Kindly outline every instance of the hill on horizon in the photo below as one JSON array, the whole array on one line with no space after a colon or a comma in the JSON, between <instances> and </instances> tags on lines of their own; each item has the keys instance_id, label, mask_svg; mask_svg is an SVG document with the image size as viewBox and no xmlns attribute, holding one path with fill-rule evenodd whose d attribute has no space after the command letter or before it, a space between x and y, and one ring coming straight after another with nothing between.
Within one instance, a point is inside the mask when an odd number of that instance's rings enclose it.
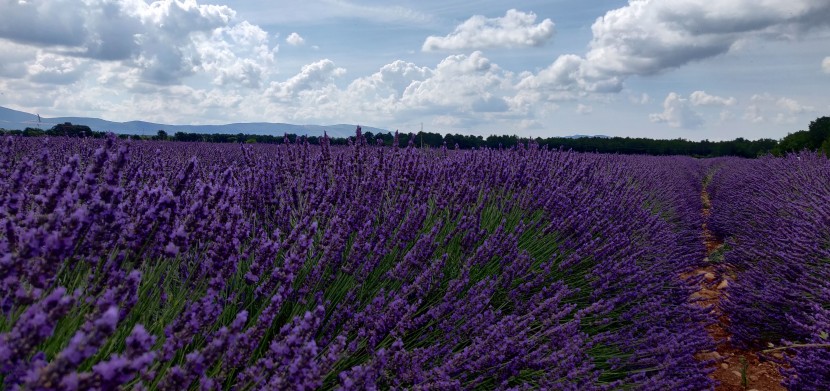
<instances>
[{"instance_id":1,"label":"hill on horizon","mask_svg":"<svg viewBox=\"0 0 830 391\"><path fill-rule=\"evenodd\" d=\"M139 121L117 122L98 118L80 117L42 117L39 124L37 114L28 113L0 106L0 128L13 129L24 129L28 127L40 127L44 129L48 129L57 124L68 122L77 125L87 125L94 131L112 132L118 134L154 135L161 129L171 135L177 132L208 134L236 134L240 133L256 135L281 135L285 133L312 136L322 136L324 131L331 137L347 137L353 135L357 125L351 124L316 125L303 125L283 123L256 122L252 123L236 123L217 125L176 125ZM385 133L390 130L361 125L362 130L374 133Z\"/></svg>"},{"instance_id":2,"label":"hill on horizon","mask_svg":"<svg viewBox=\"0 0 830 391\"><path fill-rule=\"evenodd\" d=\"M163 130L171 136L177 132L200 134L242 134L280 136L284 134L291 134L311 136L322 136L324 131L331 137L338 138L346 138L354 135L356 124L315 125L311 124L302 125L285 123L255 122L247 123L235 123L215 125L174 125L135 120L124 122L110 121L98 118L84 117L41 117L39 124L37 114L29 113L0 106L0 128L11 129L24 129L28 127L39 127L45 130L57 124L69 122L75 125L87 125L94 131L147 136L156 135L159 130ZM568 136L556 136L570 139L591 138L611 138L606 135L597 135L575 134ZM363 132L381 133L394 132L393 130L361 125Z\"/></svg>"}]
</instances>

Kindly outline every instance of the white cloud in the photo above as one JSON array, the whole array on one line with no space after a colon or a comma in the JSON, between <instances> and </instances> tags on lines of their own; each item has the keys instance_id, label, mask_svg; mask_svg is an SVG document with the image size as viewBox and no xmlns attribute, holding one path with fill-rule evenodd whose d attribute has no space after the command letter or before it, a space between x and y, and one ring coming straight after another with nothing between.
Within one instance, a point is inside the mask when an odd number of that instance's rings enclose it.
<instances>
[{"instance_id":1,"label":"white cloud","mask_svg":"<svg viewBox=\"0 0 830 391\"><path fill-rule=\"evenodd\" d=\"M249 88L259 88L275 68L278 45L272 48L269 41L268 33L259 27L246 22L242 22L235 25L215 29L209 37L194 40L195 44L195 50L200 59L200 70L214 76L213 83L219 85L238 85Z\"/></svg>"},{"instance_id":2,"label":"white cloud","mask_svg":"<svg viewBox=\"0 0 830 391\"><path fill-rule=\"evenodd\" d=\"M348 86L348 92L352 94L361 96L368 101L379 101L388 100L392 102L400 100L408 87L415 81L422 81L434 74L431 68L425 67L420 67L413 63L397 60L383 66L376 72L369 76L356 79Z\"/></svg>"},{"instance_id":3,"label":"white cloud","mask_svg":"<svg viewBox=\"0 0 830 391\"><path fill-rule=\"evenodd\" d=\"M543 124L537 120L531 119L523 119L519 121L518 125L518 129L526 130L531 129L541 129L543 128Z\"/></svg>"},{"instance_id":4,"label":"white cloud","mask_svg":"<svg viewBox=\"0 0 830 391\"><path fill-rule=\"evenodd\" d=\"M107 60L123 60L138 54L142 48L142 44L183 43L193 32L206 31L227 25L235 15L234 11L226 6L200 5L194 0L160 0L148 4L144 1L101 2L97 1L80 6L73 0L55 0L50 2L30 1L6 1L0 18L0 37L22 43L53 47L65 50L74 55Z\"/></svg>"},{"instance_id":5,"label":"white cloud","mask_svg":"<svg viewBox=\"0 0 830 391\"><path fill-rule=\"evenodd\" d=\"M549 19L545 19L536 25L536 14L531 12L527 13L510 8L503 17L487 18L481 15L476 15L457 26L451 34L443 37L431 36L426 39L422 47L422 51L451 50L472 50L498 47L505 48L540 46L549 41L554 36L554 23Z\"/></svg>"},{"instance_id":6,"label":"white cloud","mask_svg":"<svg viewBox=\"0 0 830 391\"><path fill-rule=\"evenodd\" d=\"M830 2L822 0L729 0L714 2L703 0L631 0L628 6L609 11L592 25L593 38L586 58L600 70L619 75L648 75L727 52L740 40L761 37L768 39L790 38L793 34L830 22Z\"/></svg>"},{"instance_id":7,"label":"white cloud","mask_svg":"<svg viewBox=\"0 0 830 391\"><path fill-rule=\"evenodd\" d=\"M746 120L753 123L760 123L765 121L767 119L763 116L760 105L754 98L758 95L753 96L752 103L748 105L745 111L744 118Z\"/></svg>"},{"instance_id":8,"label":"white cloud","mask_svg":"<svg viewBox=\"0 0 830 391\"><path fill-rule=\"evenodd\" d=\"M440 115L434 117L431 122L432 125L436 127L448 128L456 127L462 125L462 121L458 117L446 115Z\"/></svg>"},{"instance_id":9,"label":"white cloud","mask_svg":"<svg viewBox=\"0 0 830 391\"><path fill-rule=\"evenodd\" d=\"M718 96L708 94L704 91L694 91L690 96L690 100L693 106L731 106L736 104L737 100L733 97L726 98Z\"/></svg>"},{"instance_id":10,"label":"white cloud","mask_svg":"<svg viewBox=\"0 0 830 391\"><path fill-rule=\"evenodd\" d=\"M332 85L335 79L345 74L346 70L336 66L334 62L328 59L323 59L310 64L304 65L299 73L283 82L271 82L269 87L265 92L265 94L275 100L284 101L294 99L302 93L318 91L333 87ZM324 97L317 96L318 101Z\"/></svg>"},{"instance_id":11,"label":"white cloud","mask_svg":"<svg viewBox=\"0 0 830 391\"><path fill-rule=\"evenodd\" d=\"M540 99L549 101L573 99L586 93L599 93L618 92L622 90L622 78L598 73L588 64L584 58L574 55L561 55L551 65L534 74L526 73L522 75L522 80L518 83L518 88L539 93Z\"/></svg>"},{"instance_id":12,"label":"white cloud","mask_svg":"<svg viewBox=\"0 0 830 391\"><path fill-rule=\"evenodd\" d=\"M420 122L438 129L454 130L486 127L493 130L512 128L523 121L537 123L535 116L548 109L544 103L535 108L514 106L515 80L514 75L493 63L479 51L467 55L451 55L431 67L398 60L387 64L368 76L360 77L339 88L346 70L327 58L307 64L295 74L280 80L264 80L260 88L248 90L229 88L227 84L179 85L160 85L141 82L141 71L115 62L100 63L89 73L101 74L86 87L78 89L68 85L49 89L47 93L0 97L0 104L9 106L7 98L13 98L16 104L38 109L43 115L72 113L100 116L100 112L106 112L105 119L122 120L138 119L166 123L227 123L228 113L233 113L235 121L268 119L297 123L347 123L392 124L403 129L416 129ZM0 89L8 92L28 82L22 79L10 84L0 78ZM128 94L122 93L125 85L131 88Z\"/></svg>"},{"instance_id":13,"label":"white cloud","mask_svg":"<svg viewBox=\"0 0 830 391\"><path fill-rule=\"evenodd\" d=\"M304 44L305 43L305 39L295 32L293 32L286 38L286 42L290 45L295 46L299 46Z\"/></svg>"},{"instance_id":14,"label":"white cloud","mask_svg":"<svg viewBox=\"0 0 830 391\"><path fill-rule=\"evenodd\" d=\"M760 123L770 121L777 123L784 123L791 124L803 119L802 117L808 116L816 111L815 107L803 104L792 98L776 96L768 93L754 94L750 99L750 103L746 109L744 119L754 123Z\"/></svg>"},{"instance_id":15,"label":"white cloud","mask_svg":"<svg viewBox=\"0 0 830 391\"><path fill-rule=\"evenodd\" d=\"M578 104L576 110L578 114L586 115L591 113L593 109L591 105Z\"/></svg>"},{"instance_id":16,"label":"white cloud","mask_svg":"<svg viewBox=\"0 0 830 391\"><path fill-rule=\"evenodd\" d=\"M512 98L516 91L513 75L490 61L480 51L466 55L450 55L433 67L419 66L410 62L397 60L383 66L373 74L355 79L344 88L338 88L335 81L340 74L332 61L324 60L303 67L303 71L283 82L272 82L266 94L274 103L270 108L274 116L300 121L312 119L343 122L374 123L418 124L422 121L431 126L469 129L481 124L492 125L501 121L515 122L533 115L512 103Z\"/></svg>"},{"instance_id":17,"label":"white cloud","mask_svg":"<svg viewBox=\"0 0 830 391\"><path fill-rule=\"evenodd\" d=\"M628 5L608 12L592 24L593 37L585 56L570 54L561 55L549 66L536 73L524 77L520 87L547 91L539 95L544 99L560 99L564 90L575 93L616 92L621 91L624 80L633 75L653 75L671 69L726 53L749 39L794 39L813 29L830 25L830 2L823 0L726 0L715 2L704 0L630 0ZM553 90L561 93L550 94Z\"/></svg>"},{"instance_id":18,"label":"white cloud","mask_svg":"<svg viewBox=\"0 0 830 391\"><path fill-rule=\"evenodd\" d=\"M235 15L234 11L224 6L200 5L194 0L187 0L183 2L169 0L148 5L142 2L137 2L132 10L140 21L142 29L137 39L138 50L125 62L142 70L142 80L158 84L179 84L182 78L193 75L201 70L204 45L199 45L206 40L215 29L229 28L230 21Z\"/></svg>"},{"instance_id":19,"label":"white cloud","mask_svg":"<svg viewBox=\"0 0 830 391\"><path fill-rule=\"evenodd\" d=\"M476 51L469 55L452 55L441 61L431 73L430 77L423 80L416 80L409 84L404 91L400 102L411 108L443 108L450 107L467 111L490 112L499 112L508 110L508 104L500 95L500 89L511 87L509 76L497 65L492 63L480 52Z\"/></svg>"},{"instance_id":20,"label":"white cloud","mask_svg":"<svg viewBox=\"0 0 830 391\"><path fill-rule=\"evenodd\" d=\"M29 80L40 83L49 84L70 84L80 79L83 75L85 69L86 61L78 58L64 56L48 53L41 52L37 54L36 60L27 67L28 76Z\"/></svg>"},{"instance_id":21,"label":"white cloud","mask_svg":"<svg viewBox=\"0 0 830 391\"><path fill-rule=\"evenodd\" d=\"M704 121L702 117L690 107L691 102L688 99L681 97L678 93L670 92L663 103L664 112L652 114L649 117L652 122L659 123L667 123L669 126L677 128L696 128L702 125Z\"/></svg>"},{"instance_id":22,"label":"white cloud","mask_svg":"<svg viewBox=\"0 0 830 391\"><path fill-rule=\"evenodd\" d=\"M237 13L227 6L198 4L196 0L161 0L150 3L143 1L94 1L79 7L76 1L57 0L46 2L6 2L0 15L0 37L13 42L39 47L62 56L119 62L128 67L140 70L140 81L162 85L182 83L182 79L203 72L211 73L218 83L236 83L246 86L257 86L273 61L273 53L278 47L270 47L267 35L262 29L247 22L231 23ZM62 71L63 78L52 78L57 82L65 82L69 74ZM51 74L56 77L57 68L53 68Z\"/></svg>"},{"instance_id":23,"label":"white cloud","mask_svg":"<svg viewBox=\"0 0 830 391\"><path fill-rule=\"evenodd\" d=\"M802 113L815 111L815 107L807 105L803 105L794 99L785 97L780 97L776 102L776 104L779 108L787 110L790 114L798 114Z\"/></svg>"},{"instance_id":24,"label":"white cloud","mask_svg":"<svg viewBox=\"0 0 830 391\"><path fill-rule=\"evenodd\" d=\"M692 129L701 127L706 121L703 114L695 110L694 107L705 106L717 106L725 108L733 106L737 104L737 99L733 97L727 98L709 94L704 91L699 90L692 92L687 99L674 91L668 94L663 103L663 112L650 114L649 119L655 123L665 123L672 127L677 128ZM732 113L724 108L717 117L721 123L732 118Z\"/></svg>"},{"instance_id":25,"label":"white cloud","mask_svg":"<svg viewBox=\"0 0 830 391\"><path fill-rule=\"evenodd\" d=\"M799 40L808 30L829 25L830 6L819 0L725 0L713 3L700 0L634 0L594 21L591 41L585 51L547 58L540 50L516 52L517 57L503 60L507 71L476 48L534 47L552 42L554 22L529 12L511 10L492 18L471 15L491 12L491 8L432 7L413 3L413 7L435 11L436 17L411 8L362 3L352 0L321 0L300 11L288 10L300 1L265 6L281 15L259 17L263 10L244 2L233 3L239 13L225 6L206 5L207 0L72 0L32 1L0 0L0 104L60 115L87 115L119 120L136 119L182 123L274 120L309 123L351 122L391 126L419 124L493 132L572 127L577 114L591 114L595 101L627 118L618 132L647 132L654 128L712 126L746 113L745 120L763 122L767 131L779 123L806 122L828 103L814 98L763 94L749 100L750 93L728 85L712 87L712 83L668 96L649 90L668 81L642 82L635 76L650 76L696 61L752 47L752 42L763 41L780 50L783 40ZM340 28L349 23L362 23L361 34L398 28L390 39L361 41L352 36L327 38L324 43L307 41L297 32L281 36L238 17L260 21L262 26L296 25L296 12L309 14L323 28ZM600 115L580 119L591 126L616 126ZM795 63L814 39L784 54ZM773 75L768 89L779 94L788 87ZM279 51L280 46L303 44L311 50ZM771 67L757 66L747 70L753 78ZM678 72L672 82L702 74ZM425 40L419 32L425 30L442 32ZM820 62L821 69L830 74L829 56ZM592 21L574 20L567 27L590 25ZM438 57L429 50L458 50ZM295 24L265 23L276 18ZM347 78L345 68L360 74Z\"/></svg>"}]
</instances>

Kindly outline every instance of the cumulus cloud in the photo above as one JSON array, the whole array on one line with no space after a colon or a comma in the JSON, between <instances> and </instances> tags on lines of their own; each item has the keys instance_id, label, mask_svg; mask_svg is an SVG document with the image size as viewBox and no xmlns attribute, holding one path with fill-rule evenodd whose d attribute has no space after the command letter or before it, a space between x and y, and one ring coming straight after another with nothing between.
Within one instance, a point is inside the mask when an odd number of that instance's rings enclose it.
<instances>
[{"instance_id":1,"label":"cumulus cloud","mask_svg":"<svg viewBox=\"0 0 830 391\"><path fill-rule=\"evenodd\" d=\"M70 0L56 0L47 2L33 1L6 2L0 20L0 38L22 43L65 48L72 54L107 60L120 60L128 58L140 51L143 41L156 39L162 37L167 40L175 41L186 38L194 31L206 31L227 25L236 13L227 6L201 5L194 0L161 0L148 4L143 1L112 2L108 1L94 2L81 6Z\"/></svg>"},{"instance_id":2,"label":"cumulus cloud","mask_svg":"<svg viewBox=\"0 0 830 391\"><path fill-rule=\"evenodd\" d=\"M714 2L703 0L638 0L629 2L628 6L610 11L596 21L592 27L593 37L586 58L600 70L623 75L647 75L725 53L741 40L755 37L774 38L790 38L792 34L830 23L830 2L819 0L769 0L760 2L749 0L730 0Z\"/></svg>"},{"instance_id":3,"label":"cumulus cloud","mask_svg":"<svg viewBox=\"0 0 830 391\"><path fill-rule=\"evenodd\" d=\"M511 10L495 18L475 16L423 42L422 51L459 50L428 64L400 60L378 62L377 70L346 79L345 61L318 60L292 72L278 69L279 45L312 45L296 32L280 38L247 21L237 20L235 11L227 7L202 4L202 0L85 0L82 8L76 0L6 1L0 14L0 86L6 95L16 94L14 103L21 106L61 108L71 113L106 112L124 119L146 119L171 122L225 121L232 112L234 120L329 121L385 124L407 122L468 129L507 124L524 129L541 127L541 121L553 121L557 109L583 114L592 113L591 103L615 97L595 95L621 93L629 77L650 75L739 49L742 43L763 39L797 39L810 29L828 25L830 4L817 0L762 0L725 0L713 3L698 0L635 0L598 18L592 28L593 37L583 53L562 55L534 70L514 73L499 66L475 49L541 46L553 40L554 23L529 12ZM804 100L760 94L752 100L698 91L670 94L648 119L675 127L695 128L706 122L740 116L745 108L747 120L777 122L804 121L817 110ZM414 23L432 18L407 8L361 5L345 0L325 0L320 4L337 11L326 17L386 18L379 22ZM656 103L641 91L625 91L617 101L641 105ZM406 59L417 58L417 48L408 48L397 49ZM830 73L830 56L820 62L823 71ZM357 69L379 57L364 57Z\"/></svg>"},{"instance_id":4,"label":"cumulus cloud","mask_svg":"<svg viewBox=\"0 0 830 391\"><path fill-rule=\"evenodd\" d=\"M549 19L545 19L536 25L537 15L531 12L526 13L511 8L503 17L487 18L481 15L476 15L457 26L453 32L444 37L430 36L424 41L422 51L453 50L472 50L498 47L505 48L540 46L549 41L554 36L554 23Z\"/></svg>"},{"instance_id":5,"label":"cumulus cloud","mask_svg":"<svg viewBox=\"0 0 830 391\"><path fill-rule=\"evenodd\" d=\"M128 120L137 118L161 122L228 122L221 119L232 112L235 120L259 120L263 118L298 123L393 123L405 130L405 124L410 124L460 129L502 126L519 123L523 118L533 122L535 114L514 105L515 81L513 74L493 63L478 51L467 55L452 55L429 67L401 60L389 62L370 75L356 78L342 87L346 70L327 58L307 64L294 74L281 79L264 81L260 89L245 91L230 89L218 84L188 85L163 85L139 83L139 70L115 63L106 63L95 71L103 73L94 89L83 89L68 99L52 96L37 104L74 112L83 112L104 103L113 105L99 109L106 111L108 119ZM131 94L117 94L121 85L135 83ZM101 101L101 96L111 96L108 100Z\"/></svg>"},{"instance_id":6,"label":"cumulus cloud","mask_svg":"<svg viewBox=\"0 0 830 391\"><path fill-rule=\"evenodd\" d=\"M501 120L517 121L529 116L513 104L512 97L515 93L513 74L493 63L480 52L474 52L468 55L450 55L434 66L421 66L400 59L384 65L375 72L367 76L357 78L343 88L337 86L338 78L342 73L332 61L324 60L305 66L302 72L282 82L272 82L266 95L278 105L273 105L274 115L298 121L327 119L339 121L413 123L424 122L438 127L469 128L482 124L490 125Z\"/></svg>"},{"instance_id":7,"label":"cumulus cloud","mask_svg":"<svg viewBox=\"0 0 830 391\"><path fill-rule=\"evenodd\" d=\"M794 39L813 29L830 26L830 2L822 0L767 0L760 2L749 0L726 0L715 2L703 0L630 0L628 5L608 12L592 24L592 38L586 55L565 54L559 57L548 67L525 77L521 84L523 88L541 88L548 91L599 92L619 92L625 79L634 75L647 76L726 53L743 43L755 39ZM562 94L547 93L548 98L559 99Z\"/></svg>"},{"instance_id":8,"label":"cumulus cloud","mask_svg":"<svg viewBox=\"0 0 830 391\"><path fill-rule=\"evenodd\" d=\"M27 71L29 80L40 83L49 84L70 84L80 79L83 75L87 61L72 57L67 57L49 53L39 52L36 59L28 68Z\"/></svg>"},{"instance_id":9,"label":"cumulus cloud","mask_svg":"<svg viewBox=\"0 0 830 391\"><path fill-rule=\"evenodd\" d=\"M213 83L219 85L237 85L249 88L259 88L275 67L278 45L272 48L269 41L268 33L257 26L244 21L235 25L216 29L209 36L195 40L195 49L200 59L200 69L214 75Z\"/></svg>"},{"instance_id":10,"label":"cumulus cloud","mask_svg":"<svg viewBox=\"0 0 830 391\"><path fill-rule=\"evenodd\" d=\"M706 93L707 92L699 90L691 93L687 98L675 92L669 93L663 102L663 112L650 114L649 119L655 123L665 123L672 127L677 128L692 129L701 127L706 121L703 114L695 110L695 107L719 107L723 108L717 117L721 121L729 120L733 114L725 108L737 105L737 99L733 97L723 97Z\"/></svg>"},{"instance_id":11,"label":"cumulus cloud","mask_svg":"<svg viewBox=\"0 0 830 391\"><path fill-rule=\"evenodd\" d=\"M304 44L305 43L305 39L295 32L293 32L286 38L286 42L290 45L295 46L299 46Z\"/></svg>"},{"instance_id":12,"label":"cumulus cloud","mask_svg":"<svg viewBox=\"0 0 830 391\"><path fill-rule=\"evenodd\" d=\"M183 78L203 72L211 73L219 84L236 83L245 86L257 86L273 61L273 54L278 47L269 44L267 35L258 27L245 22L233 23L236 13L227 6L199 4L196 0L160 0L149 3L142 1L94 1L82 6L71 0L57 0L46 2L6 2L0 17L0 38L13 42L33 46L66 57L88 58L93 60L116 61L130 68L138 69L141 81L161 85L181 83ZM54 78L59 83L67 78Z\"/></svg>"},{"instance_id":13,"label":"cumulus cloud","mask_svg":"<svg viewBox=\"0 0 830 391\"><path fill-rule=\"evenodd\" d=\"M708 94L704 91L694 91L690 96L690 100L693 106L731 106L736 104L737 100L733 97L726 98L718 96Z\"/></svg>"},{"instance_id":14,"label":"cumulus cloud","mask_svg":"<svg viewBox=\"0 0 830 391\"><path fill-rule=\"evenodd\" d=\"M462 121L458 117L446 115L440 115L434 117L431 122L432 126L445 127L456 127L461 125Z\"/></svg>"},{"instance_id":15,"label":"cumulus cloud","mask_svg":"<svg viewBox=\"0 0 830 391\"><path fill-rule=\"evenodd\" d=\"M440 108L451 107L466 111L496 112L508 110L508 103L499 95L502 88L510 88L509 75L502 70L498 65L494 64L477 50L469 55L452 55L441 61L426 79L413 81L405 89L401 98L401 103L411 108Z\"/></svg>"},{"instance_id":16,"label":"cumulus cloud","mask_svg":"<svg viewBox=\"0 0 830 391\"><path fill-rule=\"evenodd\" d=\"M807 105L803 105L794 99L785 97L781 97L776 101L776 105L781 108L793 114L798 114L802 113L815 111L815 107Z\"/></svg>"},{"instance_id":17,"label":"cumulus cloud","mask_svg":"<svg viewBox=\"0 0 830 391\"><path fill-rule=\"evenodd\" d=\"M189 0L182 2L169 0L148 5L142 2L138 2L133 11L140 21L143 29L136 40L138 48L127 62L141 69L143 81L160 84L179 84L182 78L193 75L202 69L202 43L210 39L209 34L217 29L227 28L235 13L229 7L210 5L198 5L195 0Z\"/></svg>"},{"instance_id":18,"label":"cumulus cloud","mask_svg":"<svg viewBox=\"0 0 830 391\"><path fill-rule=\"evenodd\" d=\"M539 94L540 99L550 101L573 99L586 93L615 93L622 90L623 77L611 76L597 72L584 58L576 55L561 55L551 65L534 74L528 73L523 74L517 88Z\"/></svg>"},{"instance_id":19,"label":"cumulus cloud","mask_svg":"<svg viewBox=\"0 0 830 391\"><path fill-rule=\"evenodd\" d=\"M702 125L704 121L700 114L694 111L691 107L691 102L687 99L674 92L670 92L663 103L664 112L651 114L649 117L652 122L659 123L667 123L669 126L677 128L696 128Z\"/></svg>"},{"instance_id":20,"label":"cumulus cloud","mask_svg":"<svg viewBox=\"0 0 830 391\"><path fill-rule=\"evenodd\" d=\"M751 122L756 123L771 121L778 123L795 123L804 115L808 115L815 112L816 108L812 106L803 104L792 98L772 95L768 93L754 94L750 99L750 103L746 109L744 119Z\"/></svg>"},{"instance_id":21,"label":"cumulus cloud","mask_svg":"<svg viewBox=\"0 0 830 391\"><path fill-rule=\"evenodd\" d=\"M292 99L304 92L319 90L331 85L335 79L345 74L346 70L336 66L334 62L328 59L323 59L310 64L304 65L299 73L283 82L271 82L269 87L265 93L274 100L283 101Z\"/></svg>"},{"instance_id":22,"label":"cumulus cloud","mask_svg":"<svg viewBox=\"0 0 830 391\"><path fill-rule=\"evenodd\" d=\"M413 63L400 60L396 60L391 63L384 65L376 72L369 76L356 79L349 85L349 90L358 91L362 94L371 94L381 97L386 97L401 98L405 90L414 81L419 80L423 80L432 75L433 71L428 67L420 67Z\"/></svg>"}]
</instances>

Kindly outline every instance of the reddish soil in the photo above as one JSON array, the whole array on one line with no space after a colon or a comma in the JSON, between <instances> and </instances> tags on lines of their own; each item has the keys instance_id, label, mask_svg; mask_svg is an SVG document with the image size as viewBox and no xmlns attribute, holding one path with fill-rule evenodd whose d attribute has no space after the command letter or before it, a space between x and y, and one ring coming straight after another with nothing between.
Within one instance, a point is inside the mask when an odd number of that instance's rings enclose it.
<instances>
[{"instance_id":1,"label":"reddish soil","mask_svg":"<svg viewBox=\"0 0 830 391\"><path fill-rule=\"evenodd\" d=\"M699 275L703 275L699 290L690 297L700 306L710 308L718 321L706 328L717 344L714 352L701 352L696 357L701 360L716 360L714 371L710 376L719 383L714 390L720 391L746 391L785 390L781 385L782 377L778 371L779 364L769 361L761 362L758 357L758 351L738 349L731 344L731 335L728 331L729 319L721 310L720 303L725 294L724 288L736 278L736 272L724 264L709 264L681 276L685 278ZM703 233L708 258L723 246L723 242L709 231L704 222ZM703 213L705 218L709 213L709 204L708 193L704 190L702 196L704 207Z\"/></svg>"}]
</instances>

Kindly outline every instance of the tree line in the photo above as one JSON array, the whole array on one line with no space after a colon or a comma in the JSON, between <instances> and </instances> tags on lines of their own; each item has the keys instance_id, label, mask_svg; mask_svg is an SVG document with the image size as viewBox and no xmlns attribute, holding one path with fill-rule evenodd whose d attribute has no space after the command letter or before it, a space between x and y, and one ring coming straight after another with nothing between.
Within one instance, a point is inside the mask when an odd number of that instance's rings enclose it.
<instances>
[{"instance_id":1,"label":"tree line","mask_svg":"<svg viewBox=\"0 0 830 391\"><path fill-rule=\"evenodd\" d=\"M755 157L772 153L778 155L788 152L806 149L821 150L830 155L830 117L820 117L810 123L808 130L802 130L789 134L781 140L768 139L750 140L742 138L725 141L693 141L682 139L659 139L620 137L584 137L574 138L564 137L534 138L534 143L553 149L561 149L585 152L660 155L685 155L703 157L732 156ZM372 144L390 146L396 143L402 147L409 145L434 148L443 147L454 149L508 148L531 140L513 135L496 135L484 136L422 132L405 134L359 132L361 138ZM226 143L270 143L274 144L304 142L320 144L321 136L302 136L294 134L275 135L227 134L207 134L176 132L173 136L160 129L155 136L143 136L122 134L118 137L148 140ZM71 124L67 122L45 130L30 128L22 130L7 130L0 128L0 135L88 137L104 137L106 133L92 131L88 126ZM355 140L354 136L345 138L329 137L329 143L333 145L346 145Z\"/></svg>"},{"instance_id":2,"label":"tree line","mask_svg":"<svg viewBox=\"0 0 830 391\"><path fill-rule=\"evenodd\" d=\"M809 124L808 130L802 130L789 134L783 138L772 152L776 154L780 154L786 152L797 151L805 149L814 150L820 150L830 157L830 117L825 116L816 119Z\"/></svg>"}]
</instances>

